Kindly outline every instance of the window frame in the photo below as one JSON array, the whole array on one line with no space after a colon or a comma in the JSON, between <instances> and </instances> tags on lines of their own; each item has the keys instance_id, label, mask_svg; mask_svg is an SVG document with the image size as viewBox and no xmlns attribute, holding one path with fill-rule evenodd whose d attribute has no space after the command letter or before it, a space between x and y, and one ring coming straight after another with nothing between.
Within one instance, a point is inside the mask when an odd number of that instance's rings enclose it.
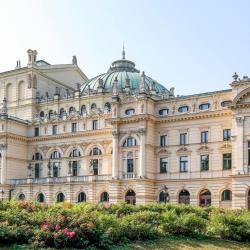
<instances>
[{"instance_id":1,"label":"window frame","mask_svg":"<svg viewBox=\"0 0 250 250\"><path fill-rule=\"evenodd\" d=\"M222 155L223 161L223 170L231 170L232 168L232 153L223 153L223 157ZM231 157L226 157L226 156L230 156Z\"/></svg>"},{"instance_id":2,"label":"window frame","mask_svg":"<svg viewBox=\"0 0 250 250\"><path fill-rule=\"evenodd\" d=\"M188 172L188 156L180 156L179 160L180 168L180 173L184 173ZM185 160L182 159L185 158Z\"/></svg>"},{"instance_id":3,"label":"window frame","mask_svg":"<svg viewBox=\"0 0 250 250\"><path fill-rule=\"evenodd\" d=\"M206 155L200 155L200 169L202 172L209 171L209 154L204 154ZM201 158L205 157L208 159L203 159Z\"/></svg>"}]
</instances>

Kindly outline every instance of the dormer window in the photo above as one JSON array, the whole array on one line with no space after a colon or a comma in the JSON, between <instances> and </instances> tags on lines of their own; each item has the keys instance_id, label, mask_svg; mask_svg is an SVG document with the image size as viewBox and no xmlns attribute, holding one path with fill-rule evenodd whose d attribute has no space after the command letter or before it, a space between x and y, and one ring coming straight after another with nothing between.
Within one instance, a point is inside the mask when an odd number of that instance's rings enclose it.
<instances>
[{"instance_id":1,"label":"dormer window","mask_svg":"<svg viewBox=\"0 0 250 250\"><path fill-rule=\"evenodd\" d=\"M200 104L199 107L200 110L208 110L210 107L210 103L202 103L204 104Z\"/></svg>"},{"instance_id":2,"label":"dormer window","mask_svg":"<svg viewBox=\"0 0 250 250\"><path fill-rule=\"evenodd\" d=\"M159 115L162 116L167 116L169 112L169 109L165 108L159 110Z\"/></svg>"},{"instance_id":3,"label":"dormer window","mask_svg":"<svg viewBox=\"0 0 250 250\"><path fill-rule=\"evenodd\" d=\"M232 104L232 101L231 100L228 100L221 102L221 104L222 107L227 107Z\"/></svg>"},{"instance_id":4,"label":"dormer window","mask_svg":"<svg viewBox=\"0 0 250 250\"><path fill-rule=\"evenodd\" d=\"M178 111L181 113L185 113L189 111L189 107L187 106L182 106L178 108Z\"/></svg>"},{"instance_id":5,"label":"dormer window","mask_svg":"<svg viewBox=\"0 0 250 250\"><path fill-rule=\"evenodd\" d=\"M133 115L135 113L135 109L127 109L125 112L126 115L129 116Z\"/></svg>"}]
</instances>

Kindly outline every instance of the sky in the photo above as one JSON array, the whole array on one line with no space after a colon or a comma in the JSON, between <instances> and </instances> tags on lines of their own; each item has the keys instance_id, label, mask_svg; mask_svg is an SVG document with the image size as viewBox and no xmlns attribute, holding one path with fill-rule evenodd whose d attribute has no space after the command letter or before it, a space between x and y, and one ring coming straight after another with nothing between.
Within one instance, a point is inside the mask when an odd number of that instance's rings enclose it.
<instances>
[{"instance_id":1,"label":"sky","mask_svg":"<svg viewBox=\"0 0 250 250\"><path fill-rule=\"evenodd\" d=\"M184 95L227 89L232 81L232 76L236 70L240 77L250 74L250 1L244 0L149 0L0 0L0 72L14 69L17 60L21 60L21 66L27 66L27 49L36 49L38 53L38 59L43 59L52 64L71 63L73 54L77 56L78 64L84 73L90 78L107 71L112 61L121 58L122 46L124 40L126 53L126 58L135 62L137 68L168 88L175 87L175 94Z\"/></svg>"}]
</instances>

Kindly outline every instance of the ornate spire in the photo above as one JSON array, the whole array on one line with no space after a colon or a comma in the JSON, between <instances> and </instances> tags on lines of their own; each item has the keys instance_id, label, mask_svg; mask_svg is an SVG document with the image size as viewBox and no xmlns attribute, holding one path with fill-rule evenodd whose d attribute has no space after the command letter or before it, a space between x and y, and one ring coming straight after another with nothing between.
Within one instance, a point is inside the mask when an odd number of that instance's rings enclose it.
<instances>
[{"instance_id":1,"label":"ornate spire","mask_svg":"<svg viewBox=\"0 0 250 250\"><path fill-rule=\"evenodd\" d=\"M122 59L125 60L126 59L125 56L125 52L124 41L123 44L123 48L122 55Z\"/></svg>"}]
</instances>

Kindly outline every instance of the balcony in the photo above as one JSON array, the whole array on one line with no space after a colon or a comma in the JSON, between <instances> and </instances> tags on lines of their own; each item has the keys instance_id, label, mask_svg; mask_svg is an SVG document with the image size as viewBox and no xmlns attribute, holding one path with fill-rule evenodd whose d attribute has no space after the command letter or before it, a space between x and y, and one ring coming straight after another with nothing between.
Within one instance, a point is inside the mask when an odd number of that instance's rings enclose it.
<instances>
[{"instance_id":1,"label":"balcony","mask_svg":"<svg viewBox=\"0 0 250 250\"><path fill-rule=\"evenodd\" d=\"M35 184L39 184L58 183L75 183L80 182L99 181L104 181L111 180L111 175L100 175L92 176L94 175L90 175L88 176L73 176L55 177L51 177L35 178L15 179L11 179L7 180L7 184L14 185L20 185Z\"/></svg>"},{"instance_id":2,"label":"balcony","mask_svg":"<svg viewBox=\"0 0 250 250\"><path fill-rule=\"evenodd\" d=\"M134 173L127 173L123 175L123 179L136 179L137 177L138 176Z\"/></svg>"}]
</instances>

